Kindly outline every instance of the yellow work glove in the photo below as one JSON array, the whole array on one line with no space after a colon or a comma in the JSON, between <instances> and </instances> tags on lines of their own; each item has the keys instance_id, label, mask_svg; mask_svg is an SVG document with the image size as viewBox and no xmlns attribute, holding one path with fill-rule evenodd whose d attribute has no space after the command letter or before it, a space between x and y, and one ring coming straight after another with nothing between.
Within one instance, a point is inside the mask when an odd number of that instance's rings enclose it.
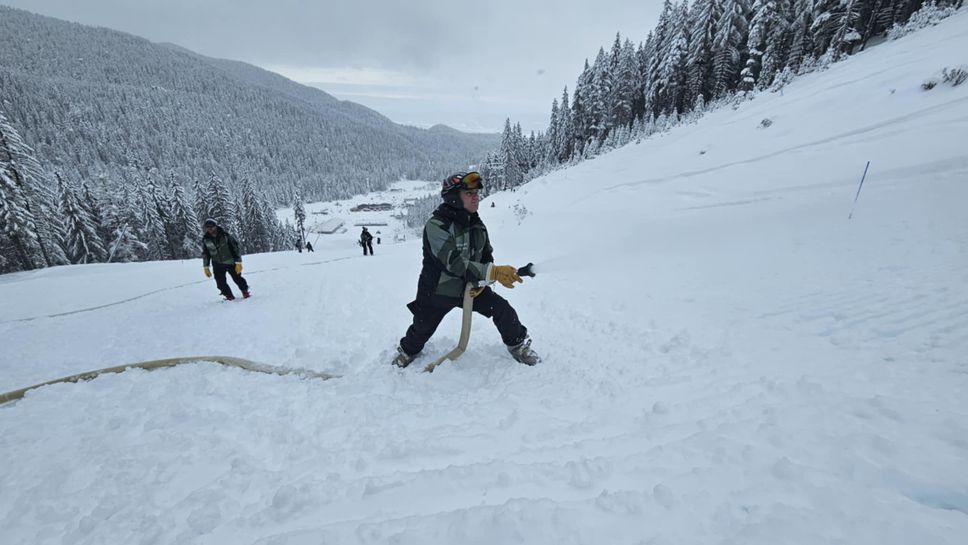
<instances>
[{"instance_id":1,"label":"yellow work glove","mask_svg":"<svg viewBox=\"0 0 968 545\"><path fill-rule=\"evenodd\" d=\"M209 278L213 275L212 274L209 267L207 266L203 266L203 270L204 274L207 278Z\"/></svg>"},{"instance_id":2,"label":"yellow work glove","mask_svg":"<svg viewBox=\"0 0 968 545\"><path fill-rule=\"evenodd\" d=\"M470 291L470 297L475 298L482 293L485 288L486 287L479 287L477 288L472 288Z\"/></svg>"},{"instance_id":3,"label":"yellow work glove","mask_svg":"<svg viewBox=\"0 0 968 545\"><path fill-rule=\"evenodd\" d=\"M240 262L236 262L235 265L235 272L236 274L240 274L242 271L242 263Z\"/></svg>"},{"instance_id":4,"label":"yellow work glove","mask_svg":"<svg viewBox=\"0 0 968 545\"><path fill-rule=\"evenodd\" d=\"M495 280L505 287L510 289L514 287L514 282L522 282L522 278L518 275L515 267L508 265L495 265L491 267L489 280Z\"/></svg>"}]
</instances>

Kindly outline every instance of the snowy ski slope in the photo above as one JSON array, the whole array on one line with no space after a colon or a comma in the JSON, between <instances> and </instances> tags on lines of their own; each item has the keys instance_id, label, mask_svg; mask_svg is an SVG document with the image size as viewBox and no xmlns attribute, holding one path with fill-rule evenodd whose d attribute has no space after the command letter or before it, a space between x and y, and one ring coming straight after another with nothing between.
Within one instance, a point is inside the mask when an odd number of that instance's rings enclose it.
<instances>
[{"instance_id":1,"label":"snowy ski slope","mask_svg":"<svg viewBox=\"0 0 968 545\"><path fill-rule=\"evenodd\" d=\"M420 239L377 246L377 256L364 258L353 243L355 228L319 244L315 254L289 252L244 257L255 298L224 304L196 261L62 267L0 277L0 393L80 371L152 359L213 353L343 375L328 381L264 375L202 362L155 372L132 371L87 382L43 387L0 410L0 544L86 543L309 544L332 543L463 544L740 543L963 544L968 534L968 249L968 85L921 90L920 83L943 67L968 63L968 13L963 11L939 25L868 51L737 107L713 112L696 123L546 176L513 193L494 195L481 205L499 264L535 263L538 276L511 290L497 288L516 307L545 362L531 369L510 360L493 326L478 315L467 354L428 376L418 365L452 348L458 337L459 312L449 315L417 365L402 371L387 364L406 326L420 264ZM872 163L852 220L847 217L866 162Z\"/></svg>"}]
</instances>

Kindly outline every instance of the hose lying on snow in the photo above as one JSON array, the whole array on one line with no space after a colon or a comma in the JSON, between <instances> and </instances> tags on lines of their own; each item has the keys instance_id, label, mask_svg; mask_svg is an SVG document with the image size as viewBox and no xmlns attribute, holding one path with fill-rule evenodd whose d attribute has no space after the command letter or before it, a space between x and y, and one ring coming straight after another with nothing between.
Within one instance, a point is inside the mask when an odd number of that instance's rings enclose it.
<instances>
[{"instance_id":1,"label":"hose lying on snow","mask_svg":"<svg viewBox=\"0 0 968 545\"><path fill-rule=\"evenodd\" d=\"M184 357L155 360L112 367L82 373L45 382L10 392L0 394L0 405L23 398L28 391L45 386L59 383L85 381L94 379L103 374L119 373L129 369L135 369L154 370L189 363L210 362L243 369L254 372L279 375L294 375L306 378L312 378L326 380L340 376L310 370L289 368L267 365L240 358L215 355L217 356L200 356Z\"/></svg>"}]
</instances>

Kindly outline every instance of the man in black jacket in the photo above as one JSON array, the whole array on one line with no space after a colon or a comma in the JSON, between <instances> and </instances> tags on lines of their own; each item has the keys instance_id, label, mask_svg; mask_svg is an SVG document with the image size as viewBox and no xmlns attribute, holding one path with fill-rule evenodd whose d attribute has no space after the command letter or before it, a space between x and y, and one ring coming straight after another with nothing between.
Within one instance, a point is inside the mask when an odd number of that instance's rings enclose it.
<instances>
[{"instance_id":1,"label":"man in black jacket","mask_svg":"<svg viewBox=\"0 0 968 545\"><path fill-rule=\"evenodd\" d=\"M364 225L360 237L360 242L363 248L364 255L367 255L367 251L372 257L373 253L373 249L372 242L373 236Z\"/></svg>"},{"instance_id":2,"label":"man in black jacket","mask_svg":"<svg viewBox=\"0 0 968 545\"><path fill-rule=\"evenodd\" d=\"M212 277L212 272L209 267L210 263L214 266L214 273L217 286L222 295L228 300L234 300L235 296L226 281L227 272L241 291L244 298L250 297L249 288L246 280L241 276L242 268L242 260L238 242L234 237L222 229L214 219L206 219L203 225L204 232L202 248L203 260L203 270L206 277Z\"/></svg>"},{"instance_id":3,"label":"man in black jacket","mask_svg":"<svg viewBox=\"0 0 968 545\"><path fill-rule=\"evenodd\" d=\"M541 359L530 347L531 341L516 312L507 301L487 286L496 281L509 289L522 280L513 266L494 264L487 230L477 213L483 181L478 172L456 174L444 180L441 195L444 201L426 223L423 234L423 267L418 281L417 298L407 306L413 314L413 322L402 339L393 363L401 367L407 367L423 348L447 313L454 308L461 306L464 287L469 282L473 284L474 311L492 319L509 351L516 361L529 365L537 364Z\"/></svg>"}]
</instances>

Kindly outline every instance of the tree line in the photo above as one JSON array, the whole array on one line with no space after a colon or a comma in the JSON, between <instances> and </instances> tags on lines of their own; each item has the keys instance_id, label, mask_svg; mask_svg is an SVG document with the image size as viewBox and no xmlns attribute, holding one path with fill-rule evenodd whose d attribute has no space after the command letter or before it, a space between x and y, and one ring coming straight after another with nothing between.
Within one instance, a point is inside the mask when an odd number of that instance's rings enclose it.
<instances>
[{"instance_id":1,"label":"tree line","mask_svg":"<svg viewBox=\"0 0 968 545\"><path fill-rule=\"evenodd\" d=\"M511 189L560 165L572 163L684 122L690 122L716 106L744 98L754 91L781 88L795 76L822 69L877 42L933 23L962 7L963 0L714 0L665 1L659 20L644 42L637 45L617 34L609 52L602 47L591 64L587 59L572 93L565 88L560 98L553 99L549 124L544 132L523 135L520 125L506 121L499 149L487 154L478 169L493 182L490 189Z\"/></svg>"},{"instance_id":2,"label":"tree line","mask_svg":"<svg viewBox=\"0 0 968 545\"><path fill-rule=\"evenodd\" d=\"M134 183L117 185L104 180L76 180L57 171L48 174L4 114L0 110L0 273L28 270L55 265L197 258L201 253L201 222L210 217L236 235L247 253L276 251L290 248L298 235L291 225L280 223L269 200L246 179L239 180L234 191L214 172L205 180L195 180L190 185L173 171L166 175L157 169L133 163L128 166L127 175Z\"/></svg>"}]
</instances>

